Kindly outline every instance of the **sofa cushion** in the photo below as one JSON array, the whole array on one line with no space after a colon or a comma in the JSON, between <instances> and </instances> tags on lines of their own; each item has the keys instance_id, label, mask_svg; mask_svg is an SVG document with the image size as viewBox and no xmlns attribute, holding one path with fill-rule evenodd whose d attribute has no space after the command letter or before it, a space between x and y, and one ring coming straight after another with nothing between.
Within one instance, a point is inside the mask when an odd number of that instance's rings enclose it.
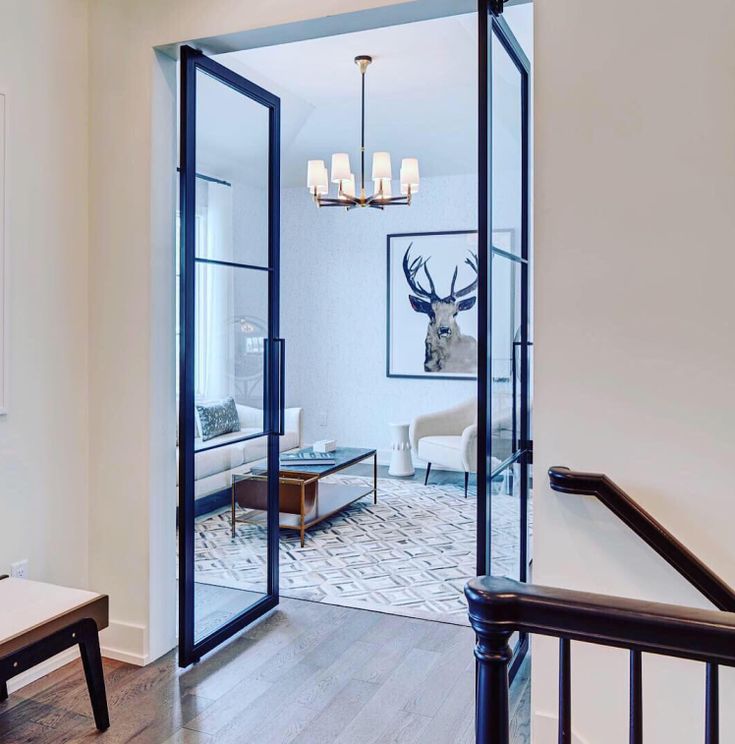
<instances>
[{"instance_id":1,"label":"sofa cushion","mask_svg":"<svg viewBox=\"0 0 735 744\"><path fill-rule=\"evenodd\" d=\"M231 469L260 460L265 464L267 437L264 436L249 440L241 441L242 437L257 433L256 429L247 428L236 431L211 439L205 443L200 439L195 440L196 451L204 446L210 448L195 453L195 480L212 479L206 484L202 484L201 490L197 485L197 498L220 488L230 487L231 479ZM300 447L299 432L287 432L279 438L279 448L281 452ZM178 484L178 467L177 469L177 486ZM212 476L220 476L216 480Z\"/></svg>"},{"instance_id":2,"label":"sofa cushion","mask_svg":"<svg viewBox=\"0 0 735 744\"><path fill-rule=\"evenodd\" d=\"M433 462L440 463L445 466L463 470L461 436L429 436L420 438L418 445L418 457L428 462Z\"/></svg>"},{"instance_id":3,"label":"sofa cushion","mask_svg":"<svg viewBox=\"0 0 735 744\"><path fill-rule=\"evenodd\" d=\"M220 435L239 431L241 426L237 408L233 397L209 403L202 403L195 405L199 422L201 437L204 442Z\"/></svg>"},{"instance_id":4,"label":"sofa cushion","mask_svg":"<svg viewBox=\"0 0 735 744\"><path fill-rule=\"evenodd\" d=\"M195 453L195 478L199 479L235 468L243 464L243 449L240 443L235 443L223 446Z\"/></svg>"}]
</instances>

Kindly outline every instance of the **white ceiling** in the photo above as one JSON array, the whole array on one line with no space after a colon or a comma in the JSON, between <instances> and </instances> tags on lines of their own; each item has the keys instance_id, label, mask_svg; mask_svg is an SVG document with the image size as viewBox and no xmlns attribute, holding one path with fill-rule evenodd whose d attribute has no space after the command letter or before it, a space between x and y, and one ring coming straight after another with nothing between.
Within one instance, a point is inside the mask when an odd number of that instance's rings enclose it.
<instances>
[{"instance_id":1,"label":"white ceiling","mask_svg":"<svg viewBox=\"0 0 735 744\"><path fill-rule=\"evenodd\" d=\"M350 152L353 172L359 170L360 105L360 74L352 59L359 54L370 54L374 60L366 76L366 168L369 172L372 151L391 151L395 178L402 157L419 157L422 177L476 172L477 16L469 14L219 55L218 61L282 98L282 177L284 186L305 186L306 160L318 158L328 161L332 152ZM200 99L200 111L207 105L206 120L211 126L199 127L199 149L213 155L206 167L218 171L211 174L226 179L239 159L227 158L218 142L242 143L243 111L233 116L226 96L213 96ZM508 9L508 18L521 43L531 44L531 5L523 5ZM261 140L260 133L251 143Z\"/></svg>"}]
</instances>

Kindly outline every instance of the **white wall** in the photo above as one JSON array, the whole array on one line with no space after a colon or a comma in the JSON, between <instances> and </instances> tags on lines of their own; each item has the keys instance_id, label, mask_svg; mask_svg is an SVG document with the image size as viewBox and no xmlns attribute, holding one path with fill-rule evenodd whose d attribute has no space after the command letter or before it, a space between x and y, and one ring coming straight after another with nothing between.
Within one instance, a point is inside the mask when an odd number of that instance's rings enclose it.
<instances>
[{"instance_id":1,"label":"white wall","mask_svg":"<svg viewBox=\"0 0 735 744\"><path fill-rule=\"evenodd\" d=\"M88 575L88 398L87 206L88 196L88 95L87 4L82 0L61 0L51 3L38 0L7 0L0 5L0 91L7 96L6 242L8 271L8 415L0 417L0 573L8 572L11 562L28 558L31 578L85 587Z\"/></svg>"},{"instance_id":2,"label":"white wall","mask_svg":"<svg viewBox=\"0 0 735 744\"><path fill-rule=\"evenodd\" d=\"M600 506L587 499L550 493L545 472L555 463L608 473L726 580L735 585L735 544L732 538L733 500L732 454L735 437L735 361L732 278L735 274L735 149L732 145L735 128L735 5L729 0L712 0L703 19L682 0L650 0L621 15L619 6L607 2L536 0L535 148L536 152L535 515L534 578L536 582L657 600L703 604L693 591ZM587 649L576 650L574 724L583 739L600 744L625 740L626 659L619 654L593 655ZM646 741L674 743L702 740L703 671L700 667L681 680L666 667L646 659ZM537 713L556 714L556 653L539 643L534 649L534 708ZM723 740L733 740L732 707L723 703ZM617 698L599 692L616 685ZM730 686L722 695L727 701L735 690Z\"/></svg>"},{"instance_id":3,"label":"white wall","mask_svg":"<svg viewBox=\"0 0 735 744\"><path fill-rule=\"evenodd\" d=\"M474 381L387 378L386 373L386 235L392 233L476 229L477 180L475 175L424 178L411 207L395 207L384 210L358 210L348 213L340 209L316 209L305 187L282 190L282 334L287 342L287 402L304 407L304 434L306 443L322 438L336 438L341 444L378 448L384 460L390 450L389 422L410 422L414 416L460 402L476 394ZM322 413L328 418L325 426L320 425Z\"/></svg>"}]
</instances>

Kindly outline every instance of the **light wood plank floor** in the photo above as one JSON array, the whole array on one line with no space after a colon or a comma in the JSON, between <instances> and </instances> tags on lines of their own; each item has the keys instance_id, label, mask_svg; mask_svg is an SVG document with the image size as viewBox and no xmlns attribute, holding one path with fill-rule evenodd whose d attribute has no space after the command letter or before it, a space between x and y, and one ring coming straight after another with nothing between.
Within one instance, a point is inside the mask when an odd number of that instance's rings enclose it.
<instances>
[{"instance_id":1,"label":"light wood plank floor","mask_svg":"<svg viewBox=\"0 0 735 744\"><path fill-rule=\"evenodd\" d=\"M391 742L398 744L471 744L473 738L474 637L470 628L296 600L284 599L278 610L190 668L179 670L174 651L145 669L107 660L105 664L111 722L111 730L99 736L94 727L80 663L76 661L11 695L8 701L0 704L0 739L4 744L101 741L155 744L230 744L360 744ZM528 672L522 668L511 695L517 744L528 743Z\"/></svg>"}]
</instances>

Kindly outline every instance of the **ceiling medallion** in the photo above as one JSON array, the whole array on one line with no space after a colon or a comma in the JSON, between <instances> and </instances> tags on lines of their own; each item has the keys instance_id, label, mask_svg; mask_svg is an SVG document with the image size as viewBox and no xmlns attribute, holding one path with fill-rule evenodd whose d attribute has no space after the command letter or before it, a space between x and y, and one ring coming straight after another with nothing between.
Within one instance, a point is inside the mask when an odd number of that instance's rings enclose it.
<instances>
[{"instance_id":1,"label":"ceiling medallion","mask_svg":"<svg viewBox=\"0 0 735 744\"><path fill-rule=\"evenodd\" d=\"M318 207L342 207L349 210L357 207L382 209L386 206L411 205L412 196L419 191L419 166L417 158L404 158L401 163L400 176L400 196L392 197L392 173L390 152L374 152L372 163L372 178L374 185L373 195L367 196L365 186L365 75L367 68L372 62L372 57L365 55L359 55L354 60L360 70L361 78L361 149L360 194L356 194L356 183L355 174L351 171L348 153L334 153L331 158L331 182L337 184L337 198L329 198L329 176L324 160L309 160L307 171L307 186Z\"/></svg>"}]
</instances>

